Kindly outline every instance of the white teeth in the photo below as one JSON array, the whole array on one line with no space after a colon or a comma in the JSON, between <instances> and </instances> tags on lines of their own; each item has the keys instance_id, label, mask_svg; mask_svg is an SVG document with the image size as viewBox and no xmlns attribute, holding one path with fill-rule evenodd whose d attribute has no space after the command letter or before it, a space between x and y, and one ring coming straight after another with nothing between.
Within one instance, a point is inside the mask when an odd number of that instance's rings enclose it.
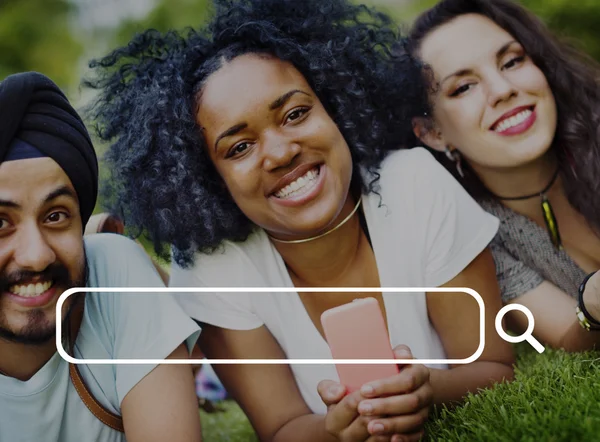
<instances>
[{"instance_id":1,"label":"white teeth","mask_svg":"<svg viewBox=\"0 0 600 442\"><path fill-rule=\"evenodd\" d=\"M48 282L41 283L22 285L14 285L9 288L10 292L17 295L24 297L32 297L40 295L46 291L53 285L52 281L46 281Z\"/></svg>"},{"instance_id":2,"label":"white teeth","mask_svg":"<svg viewBox=\"0 0 600 442\"><path fill-rule=\"evenodd\" d=\"M317 168L309 170L304 176L300 177L277 192L275 194L276 197L282 199L297 196L298 194L306 192L316 184L319 175Z\"/></svg>"},{"instance_id":3,"label":"white teeth","mask_svg":"<svg viewBox=\"0 0 600 442\"><path fill-rule=\"evenodd\" d=\"M503 132L523 122L529 118L532 114L532 110L527 109L509 118L503 120L498 124L494 130L497 132Z\"/></svg>"}]
</instances>

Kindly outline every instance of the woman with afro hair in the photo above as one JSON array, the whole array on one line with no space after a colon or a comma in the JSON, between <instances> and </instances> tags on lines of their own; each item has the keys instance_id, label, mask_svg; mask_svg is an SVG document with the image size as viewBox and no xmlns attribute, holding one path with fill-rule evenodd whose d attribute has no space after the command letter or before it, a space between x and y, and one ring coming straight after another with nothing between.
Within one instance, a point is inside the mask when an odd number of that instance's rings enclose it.
<instances>
[{"instance_id":1,"label":"woman with afro hair","mask_svg":"<svg viewBox=\"0 0 600 442\"><path fill-rule=\"evenodd\" d=\"M478 358L470 364L402 365L399 374L372 382L351 393L340 382L334 365L280 364L215 364L215 371L232 397L242 406L261 440L292 441L395 441L419 439L431 405L459 401L466 394L513 377L513 349L494 333L494 319L501 306L493 260L487 247L499 227L496 218L483 211L425 149L401 149L411 131L410 117L421 109L420 70L407 61L400 69L388 50L399 37L391 19L375 10L340 0L216 0L214 18L206 27L162 34L150 29L91 65L94 73L86 83L100 93L92 112L100 138L111 143L105 163L112 173L105 195L128 225L148 234L160 255L172 251L171 287L469 287L477 291L485 303L485 335L480 337L480 309L475 299L462 292L365 293L242 293L178 294L181 304L203 327L199 346L209 359L331 359L320 320L323 311L367 296L378 299L397 359L465 359L477 352Z\"/></svg>"}]
</instances>

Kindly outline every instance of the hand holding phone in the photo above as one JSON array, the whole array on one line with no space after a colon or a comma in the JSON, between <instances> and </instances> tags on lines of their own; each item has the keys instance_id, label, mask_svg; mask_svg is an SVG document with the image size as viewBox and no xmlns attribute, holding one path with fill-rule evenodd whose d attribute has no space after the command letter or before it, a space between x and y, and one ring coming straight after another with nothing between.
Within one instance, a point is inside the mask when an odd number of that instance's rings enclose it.
<instances>
[{"instance_id":1,"label":"hand holding phone","mask_svg":"<svg viewBox=\"0 0 600 442\"><path fill-rule=\"evenodd\" d=\"M375 298L370 297L358 299L346 304L327 310L322 314L321 319L326 339L334 359L395 359L383 316L379 304ZM340 383L346 387L348 393L352 393L368 382L389 377L399 373L398 364L335 364L340 379Z\"/></svg>"},{"instance_id":2,"label":"hand holding phone","mask_svg":"<svg viewBox=\"0 0 600 442\"><path fill-rule=\"evenodd\" d=\"M359 390L345 395L345 389L337 382L325 379L318 384L318 392L327 407L327 413L325 417L325 425L327 432L341 441L360 442L371 440L371 436L388 437L403 435L406 440L419 440L424 433L424 427L433 398L433 390L429 380L429 371L423 364L405 366L400 373L390 377L369 382L368 385L374 388L369 392ZM397 359L412 359L412 353L406 345L399 345L393 350ZM405 396L407 400L399 399L399 396ZM406 396L415 396L411 400Z\"/></svg>"}]
</instances>

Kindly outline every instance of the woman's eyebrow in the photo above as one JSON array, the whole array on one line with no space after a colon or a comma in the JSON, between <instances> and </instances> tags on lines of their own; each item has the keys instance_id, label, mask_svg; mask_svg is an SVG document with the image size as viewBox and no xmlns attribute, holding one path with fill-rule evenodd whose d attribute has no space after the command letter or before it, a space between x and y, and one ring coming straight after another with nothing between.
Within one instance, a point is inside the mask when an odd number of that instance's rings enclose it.
<instances>
[{"instance_id":1,"label":"woman's eyebrow","mask_svg":"<svg viewBox=\"0 0 600 442\"><path fill-rule=\"evenodd\" d=\"M453 77L460 77L469 75L473 73L473 69L461 69L445 77L440 83L441 84L442 84L449 79Z\"/></svg>"},{"instance_id":2,"label":"woman's eyebrow","mask_svg":"<svg viewBox=\"0 0 600 442\"><path fill-rule=\"evenodd\" d=\"M299 89L295 89L288 92L284 94L272 102L269 107L269 110L274 110L282 107L291 97L297 93L300 93L309 96L311 95Z\"/></svg>"},{"instance_id":3,"label":"woman's eyebrow","mask_svg":"<svg viewBox=\"0 0 600 442\"><path fill-rule=\"evenodd\" d=\"M294 94L300 93L306 95L310 97L308 93L299 89L294 89L282 95L272 102L269 106L269 110L274 110L280 108L285 105ZM217 150L218 144L221 139L234 135L248 126L247 123L243 122L235 125L221 133L216 139L214 147L215 151Z\"/></svg>"},{"instance_id":4,"label":"woman's eyebrow","mask_svg":"<svg viewBox=\"0 0 600 442\"><path fill-rule=\"evenodd\" d=\"M234 135L244 129L248 127L247 123L243 122L245 123L240 123L233 126L221 133L217 138L215 142L214 147L215 153L217 150L218 144L221 139Z\"/></svg>"},{"instance_id":5,"label":"woman's eyebrow","mask_svg":"<svg viewBox=\"0 0 600 442\"><path fill-rule=\"evenodd\" d=\"M461 69L445 77L440 83L442 84L449 79L453 77L459 77L469 75L473 73L473 69ZM508 52L511 46L518 42L515 40L511 40L503 45L496 53L496 58L499 59Z\"/></svg>"},{"instance_id":6,"label":"woman's eyebrow","mask_svg":"<svg viewBox=\"0 0 600 442\"><path fill-rule=\"evenodd\" d=\"M517 41L513 40L511 40L502 46L496 53L496 58L498 59L505 55L513 44L518 43Z\"/></svg>"}]
</instances>

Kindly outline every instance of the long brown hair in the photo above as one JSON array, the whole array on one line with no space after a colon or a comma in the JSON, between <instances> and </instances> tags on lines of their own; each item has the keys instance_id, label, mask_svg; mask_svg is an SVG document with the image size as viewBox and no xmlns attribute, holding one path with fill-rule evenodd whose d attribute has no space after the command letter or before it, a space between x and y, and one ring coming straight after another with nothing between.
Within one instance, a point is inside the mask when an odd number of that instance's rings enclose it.
<instances>
[{"instance_id":1,"label":"long brown hair","mask_svg":"<svg viewBox=\"0 0 600 442\"><path fill-rule=\"evenodd\" d=\"M590 58L556 37L539 18L511 0L443 0L418 17L403 48L417 62L419 49L424 38L436 29L460 15L475 13L489 18L519 41L533 61L545 75L557 103L558 123L551 149L557 157L566 195L572 206L583 215L596 231L600 231L600 96L599 79L600 67ZM454 164L443 155L436 154L437 159L454 174L474 197L479 198L490 195L468 165L464 179L457 176ZM422 76L428 82L429 90L436 85L431 84L431 74ZM428 66L423 66L425 73Z\"/></svg>"}]
</instances>

